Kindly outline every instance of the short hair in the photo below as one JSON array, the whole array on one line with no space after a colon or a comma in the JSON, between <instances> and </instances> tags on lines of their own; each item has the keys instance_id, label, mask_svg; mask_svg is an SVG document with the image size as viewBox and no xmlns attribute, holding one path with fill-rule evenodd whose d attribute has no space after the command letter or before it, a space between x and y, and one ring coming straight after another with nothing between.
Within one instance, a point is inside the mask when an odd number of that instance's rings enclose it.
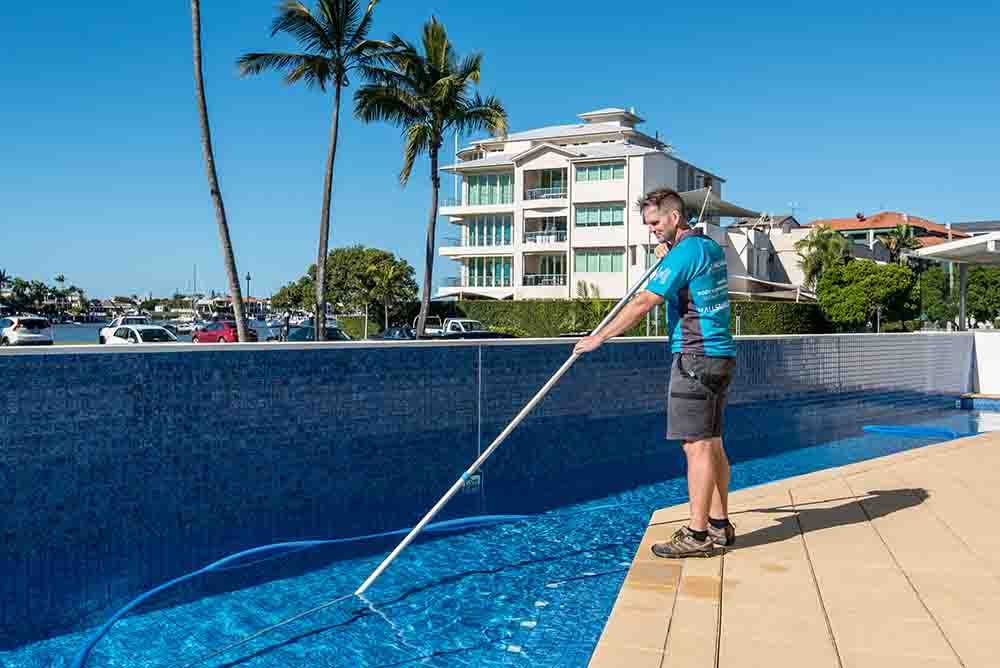
<instances>
[{"instance_id":1,"label":"short hair","mask_svg":"<svg viewBox=\"0 0 1000 668\"><path fill-rule=\"evenodd\" d=\"M651 190L638 200L636 204L640 212L647 206L653 206L659 209L676 210L679 214L682 220L686 220L685 213L685 205L680 195L673 189L666 187Z\"/></svg>"}]
</instances>

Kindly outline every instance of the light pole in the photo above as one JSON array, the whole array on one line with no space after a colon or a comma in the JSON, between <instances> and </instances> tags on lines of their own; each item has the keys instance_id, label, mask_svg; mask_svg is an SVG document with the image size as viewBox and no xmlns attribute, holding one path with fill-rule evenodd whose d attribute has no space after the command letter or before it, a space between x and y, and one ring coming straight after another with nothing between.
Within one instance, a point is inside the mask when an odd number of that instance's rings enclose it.
<instances>
[{"instance_id":1,"label":"light pole","mask_svg":"<svg viewBox=\"0 0 1000 668\"><path fill-rule=\"evenodd\" d=\"M249 272L247 272L245 279L247 283L247 304L249 307L249 302L251 298L250 286L251 282L251 276Z\"/></svg>"}]
</instances>

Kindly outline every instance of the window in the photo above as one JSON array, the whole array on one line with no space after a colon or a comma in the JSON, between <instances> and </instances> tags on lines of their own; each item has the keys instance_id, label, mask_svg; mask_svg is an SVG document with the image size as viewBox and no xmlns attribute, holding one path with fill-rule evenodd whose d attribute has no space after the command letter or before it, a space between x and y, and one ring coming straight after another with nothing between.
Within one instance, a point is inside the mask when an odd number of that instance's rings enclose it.
<instances>
[{"instance_id":1,"label":"window","mask_svg":"<svg viewBox=\"0 0 1000 668\"><path fill-rule=\"evenodd\" d=\"M468 205L508 204L513 202L512 174L489 174L487 175L471 175L466 177L468 188Z\"/></svg>"},{"instance_id":2,"label":"window","mask_svg":"<svg viewBox=\"0 0 1000 668\"><path fill-rule=\"evenodd\" d=\"M579 182L624 180L625 163L609 163L598 165L581 165L576 167L576 181Z\"/></svg>"},{"instance_id":3,"label":"window","mask_svg":"<svg viewBox=\"0 0 1000 668\"><path fill-rule=\"evenodd\" d=\"M468 224L468 246L493 246L510 245L512 237L512 215L486 215L471 218Z\"/></svg>"},{"instance_id":4,"label":"window","mask_svg":"<svg viewBox=\"0 0 1000 668\"><path fill-rule=\"evenodd\" d=\"M616 226L624 224L624 204L611 204L613 205L577 206L576 211L576 225L579 227L598 226Z\"/></svg>"},{"instance_id":5,"label":"window","mask_svg":"<svg viewBox=\"0 0 1000 668\"><path fill-rule=\"evenodd\" d=\"M512 257L480 257L467 259L467 286L472 287L506 287L511 285L511 273Z\"/></svg>"},{"instance_id":6,"label":"window","mask_svg":"<svg viewBox=\"0 0 1000 668\"><path fill-rule=\"evenodd\" d=\"M616 249L604 249L600 250L581 250L575 252L575 272L606 273L622 272L624 268L624 251Z\"/></svg>"}]
</instances>

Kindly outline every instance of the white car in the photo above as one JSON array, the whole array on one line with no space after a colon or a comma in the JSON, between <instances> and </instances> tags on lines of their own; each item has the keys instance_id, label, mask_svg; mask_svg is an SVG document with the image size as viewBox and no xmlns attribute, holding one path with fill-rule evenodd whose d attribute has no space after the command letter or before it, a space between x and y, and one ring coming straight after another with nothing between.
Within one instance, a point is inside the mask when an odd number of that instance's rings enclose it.
<instances>
[{"instance_id":1,"label":"white car","mask_svg":"<svg viewBox=\"0 0 1000 668\"><path fill-rule=\"evenodd\" d=\"M105 344L110 345L146 344L155 343L172 343L178 340L170 331L163 327L152 325L127 325L119 327L112 332L110 337L106 337Z\"/></svg>"},{"instance_id":2,"label":"white car","mask_svg":"<svg viewBox=\"0 0 1000 668\"><path fill-rule=\"evenodd\" d=\"M0 346L47 345L53 345L53 337L51 324L47 319L36 316L11 316L0 319Z\"/></svg>"},{"instance_id":3,"label":"white car","mask_svg":"<svg viewBox=\"0 0 1000 668\"><path fill-rule=\"evenodd\" d=\"M120 327L135 325L151 325L151 320L146 316L130 315L128 316L121 316L113 320L110 324L99 331L98 343L102 344L106 343Z\"/></svg>"}]
</instances>

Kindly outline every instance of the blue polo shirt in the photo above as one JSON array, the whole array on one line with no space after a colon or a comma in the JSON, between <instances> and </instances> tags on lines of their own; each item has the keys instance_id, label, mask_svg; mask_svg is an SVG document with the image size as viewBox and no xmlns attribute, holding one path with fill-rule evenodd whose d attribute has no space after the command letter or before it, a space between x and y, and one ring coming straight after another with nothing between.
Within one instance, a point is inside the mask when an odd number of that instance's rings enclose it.
<instances>
[{"instance_id":1,"label":"blue polo shirt","mask_svg":"<svg viewBox=\"0 0 1000 668\"><path fill-rule=\"evenodd\" d=\"M730 330L730 309L727 267L724 249L697 230L685 231L662 261L645 289L664 298L667 306L667 330L671 338L672 353L691 353L714 357L736 357L735 345Z\"/></svg>"}]
</instances>

